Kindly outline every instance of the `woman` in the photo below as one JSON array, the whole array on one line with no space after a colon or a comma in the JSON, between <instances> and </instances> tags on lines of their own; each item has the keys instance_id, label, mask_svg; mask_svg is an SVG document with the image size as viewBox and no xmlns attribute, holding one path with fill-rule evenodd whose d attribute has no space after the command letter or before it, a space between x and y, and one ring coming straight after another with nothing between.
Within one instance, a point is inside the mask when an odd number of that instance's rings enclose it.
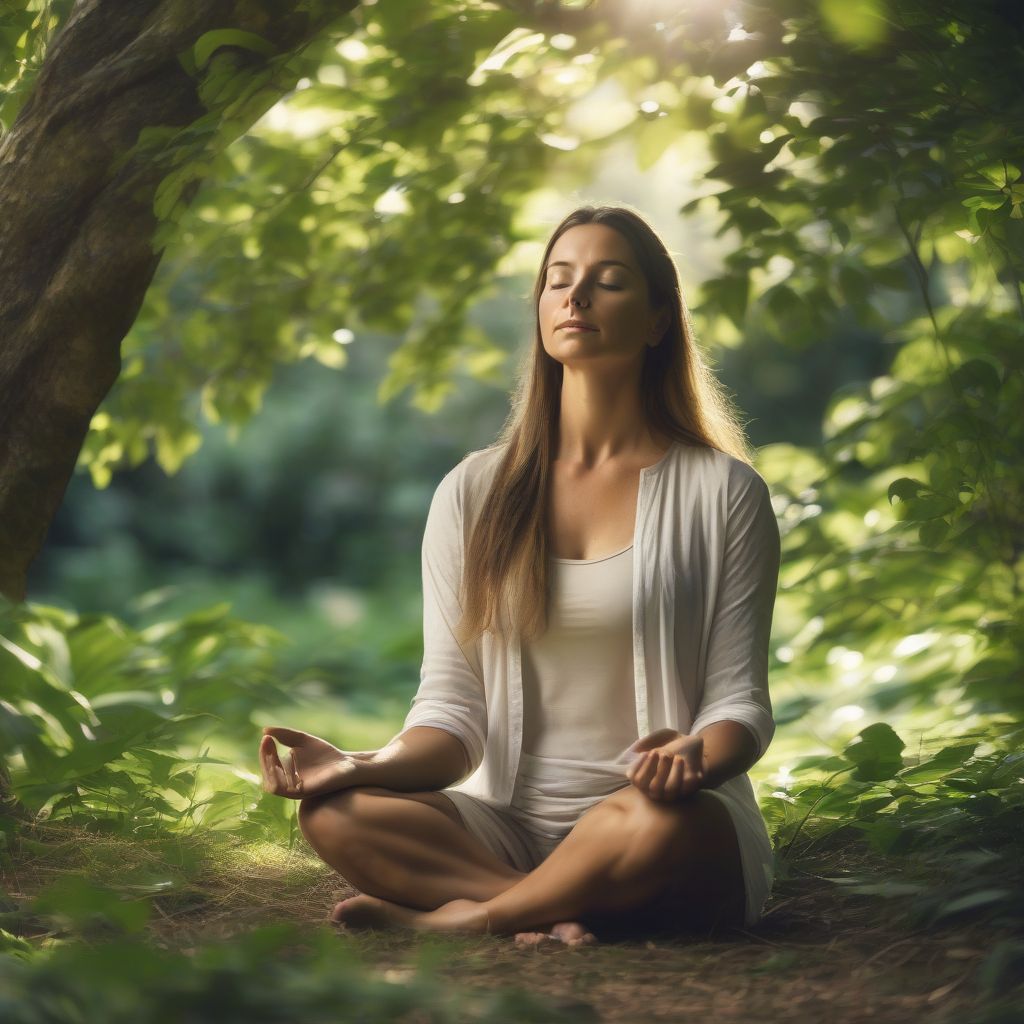
<instances>
[{"instance_id":1,"label":"woman","mask_svg":"<svg viewBox=\"0 0 1024 1024\"><path fill-rule=\"evenodd\" d=\"M423 542L424 649L421 682L403 731L378 752L345 753L309 734L269 727L260 744L264 786L282 796L300 799L299 826L317 854L363 893L337 905L332 917L344 925L519 934L522 943L548 936L572 944L594 940L594 932L659 933L757 923L772 882L772 848L746 772L765 752L774 732L767 682L767 647L779 565L779 537L766 486L748 462L743 435L695 347L674 264L661 239L641 217L624 207L586 207L566 216L547 245L535 289L536 337L501 440L464 458L439 484L430 507ZM292 748L282 764L274 739Z\"/></svg>"}]
</instances>

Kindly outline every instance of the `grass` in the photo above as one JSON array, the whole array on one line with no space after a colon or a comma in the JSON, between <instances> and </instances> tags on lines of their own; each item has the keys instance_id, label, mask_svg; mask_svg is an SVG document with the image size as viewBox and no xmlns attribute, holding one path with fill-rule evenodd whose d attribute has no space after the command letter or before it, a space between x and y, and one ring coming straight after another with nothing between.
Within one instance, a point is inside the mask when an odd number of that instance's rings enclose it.
<instances>
[{"instance_id":1,"label":"grass","mask_svg":"<svg viewBox=\"0 0 1024 1024\"><path fill-rule=\"evenodd\" d=\"M149 946L194 957L213 946L227 948L266 927L286 924L330 962L358 964L361 978L419 992L419 1003L439 1001L422 1020L456 994L452 1020L587 1020L621 1022L676 1020L682 1015L719 1022L809 1020L1009 1024L1016 1005L1024 1005L1024 988L1015 976L1013 929L994 927L990 916L965 913L936 925L923 925L912 898L857 894L832 880L845 877L899 881L911 876L939 887L949 882L932 860L883 857L837 832L782 863L765 919L753 930L736 929L707 938L607 943L595 947L518 950L507 937L428 937L379 932L333 934L324 919L331 904L351 889L304 850L241 841L225 832L137 839L99 834L54 823L27 826L17 833L2 869L7 906L0 926L36 949L64 945L73 938L92 944L126 933L145 938ZM87 897L100 891L141 912L117 919ZM545 1011L517 991L541 998ZM399 1015L364 1019L405 1020Z\"/></svg>"}]
</instances>

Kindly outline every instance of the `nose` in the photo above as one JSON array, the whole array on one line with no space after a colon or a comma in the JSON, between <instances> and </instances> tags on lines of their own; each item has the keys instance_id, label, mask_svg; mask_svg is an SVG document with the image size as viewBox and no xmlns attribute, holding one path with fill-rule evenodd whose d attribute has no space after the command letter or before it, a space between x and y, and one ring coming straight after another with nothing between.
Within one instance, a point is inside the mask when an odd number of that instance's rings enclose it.
<instances>
[{"instance_id":1,"label":"nose","mask_svg":"<svg viewBox=\"0 0 1024 1024\"><path fill-rule=\"evenodd\" d=\"M589 296L586 288L583 282L581 281L568 290L569 307L575 307L586 308L589 304Z\"/></svg>"}]
</instances>

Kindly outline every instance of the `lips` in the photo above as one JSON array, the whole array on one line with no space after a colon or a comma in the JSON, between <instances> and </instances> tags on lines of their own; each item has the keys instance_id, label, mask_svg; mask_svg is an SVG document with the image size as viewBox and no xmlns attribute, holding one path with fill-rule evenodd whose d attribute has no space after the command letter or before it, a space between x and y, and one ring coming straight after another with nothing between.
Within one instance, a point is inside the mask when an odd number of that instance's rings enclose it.
<instances>
[{"instance_id":1,"label":"lips","mask_svg":"<svg viewBox=\"0 0 1024 1024\"><path fill-rule=\"evenodd\" d=\"M556 330L565 329L582 329L586 330L597 331L597 327L582 320L572 319L561 323L557 326Z\"/></svg>"}]
</instances>

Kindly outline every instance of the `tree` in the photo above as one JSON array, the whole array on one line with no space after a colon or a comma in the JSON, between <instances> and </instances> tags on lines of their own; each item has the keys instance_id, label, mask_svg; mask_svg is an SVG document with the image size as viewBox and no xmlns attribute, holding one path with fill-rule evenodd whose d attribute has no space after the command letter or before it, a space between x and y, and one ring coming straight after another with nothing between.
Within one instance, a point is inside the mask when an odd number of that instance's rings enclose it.
<instances>
[{"instance_id":1,"label":"tree","mask_svg":"<svg viewBox=\"0 0 1024 1024\"><path fill-rule=\"evenodd\" d=\"M198 10L174 2L123 5L93 0L53 10L28 3L3 17L7 38L17 38L6 76L22 76L14 68L58 22L64 22L48 45L30 94L0 144L0 304L5 332L0 358L0 524L0 592L22 597L26 567L41 543L74 465L93 414L120 372L120 343L136 316L168 235L157 231L159 219L188 203L208 163L298 77L293 61L330 21L356 4L216 3Z\"/></svg>"},{"instance_id":2,"label":"tree","mask_svg":"<svg viewBox=\"0 0 1024 1024\"><path fill-rule=\"evenodd\" d=\"M649 163L687 134L704 138L709 154L705 195L696 200L736 242L722 274L705 284L697 314L705 336L735 343L747 332L768 330L795 347L849 319L885 334L894 352L890 373L833 401L822 452L766 451L761 464L776 490L787 538L786 589L811 623L798 652L807 667L841 644L882 648L943 618L941 668L888 687L892 701L977 665L972 692L989 707L1020 664L1021 484L1014 465L1020 442L1024 182L1019 168L1024 112L1017 71L1022 25L1014 5L754 0L729 6L593 4L587 6L381 3L357 11L288 60L298 80L287 107L312 119L305 138L282 132L271 115L195 169L185 158L163 178L156 211L167 223L162 271L126 341L123 379L93 423L81 458L99 484L119 465L140 462L151 450L170 471L197 445L196 412L241 424L255 409L277 362L311 355L338 366L350 335L368 327L413 331L393 361L384 396L410 386L425 408L440 404L459 369L492 374L500 354L464 320L470 301L485 289L509 247L525 237L515 218L520 202L552 170L577 172L623 138ZM632 115L586 117L572 104L601 86L619 92ZM226 50L248 74L254 50ZM186 205L197 174L204 182Z\"/></svg>"}]
</instances>

